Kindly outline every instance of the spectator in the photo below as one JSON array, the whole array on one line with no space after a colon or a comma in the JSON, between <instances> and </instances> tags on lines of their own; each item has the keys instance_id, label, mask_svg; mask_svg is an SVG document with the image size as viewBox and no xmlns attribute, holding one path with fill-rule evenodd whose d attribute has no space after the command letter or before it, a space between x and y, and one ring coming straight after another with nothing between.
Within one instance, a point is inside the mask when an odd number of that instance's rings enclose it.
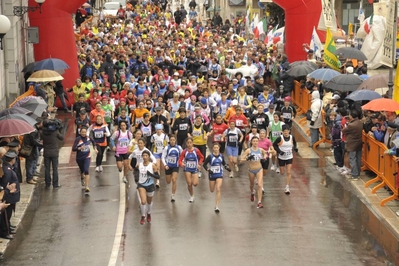
<instances>
[{"instance_id":1,"label":"spectator","mask_svg":"<svg viewBox=\"0 0 399 266\"><path fill-rule=\"evenodd\" d=\"M312 94L312 100L311 109L310 107L312 114L311 119L309 122L310 133L311 141L311 148L319 139L319 130L322 126L323 121L322 120L322 110L323 104L318 91L313 91Z\"/></svg>"}]
</instances>

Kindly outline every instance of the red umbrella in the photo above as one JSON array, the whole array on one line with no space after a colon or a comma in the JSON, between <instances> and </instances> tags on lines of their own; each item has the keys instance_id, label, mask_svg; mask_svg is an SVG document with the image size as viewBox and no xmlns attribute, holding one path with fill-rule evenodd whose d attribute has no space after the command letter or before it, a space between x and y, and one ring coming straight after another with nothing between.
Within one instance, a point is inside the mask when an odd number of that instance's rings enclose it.
<instances>
[{"instance_id":1,"label":"red umbrella","mask_svg":"<svg viewBox=\"0 0 399 266\"><path fill-rule=\"evenodd\" d=\"M0 121L0 137L8 137L21 135L28 134L36 130L35 129L35 128L28 123L22 120L14 119L6 119Z\"/></svg>"},{"instance_id":2,"label":"red umbrella","mask_svg":"<svg viewBox=\"0 0 399 266\"><path fill-rule=\"evenodd\" d=\"M364 110L379 111L387 111L392 112L399 111L399 103L391 99L384 98L381 98L370 101L369 103L368 103L362 106L363 111Z\"/></svg>"}]
</instances>

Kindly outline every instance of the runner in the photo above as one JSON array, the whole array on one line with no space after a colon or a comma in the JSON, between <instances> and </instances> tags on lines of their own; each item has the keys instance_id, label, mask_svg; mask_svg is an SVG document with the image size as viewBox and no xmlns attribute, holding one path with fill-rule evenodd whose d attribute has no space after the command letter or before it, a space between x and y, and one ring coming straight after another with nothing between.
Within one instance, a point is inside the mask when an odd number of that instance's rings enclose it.
<instances>
[{"instance_id":1,"label":"runner","mask_svg":"<svg viewBox=\"0 0 399 266\"><path fill-rule=\"evenodd\" d=\"M146 146L149 150L151 147L151 138L155 129L153 124L150 121L150 115L149 113L145 113L143 117L144 119L143 121L139 123L137 128L143 133L143 135L146 139Z\"/></svg>"},{"instance_id":2,"label":"runner","mask_svg":"<svg viewBox=\"0 0 399 266\"><path fill-rule=\"evenodd\" d=\"M244 145L244 149L246 150L249 146L250 148L250 143L251 139L255 136L259 138L258 127L256 124L252 124L251 127L251 131L250 133L246 135Z\"/></svg>"},{"instance_id":3,"label":"runner","mask_svg":"<svg viewBox=\"0 0 399 266\"><path fill-rule=\"evenodd\" d=\"M231 117L229 120L229 122L234 121L237 128L241 130L242 135L245 137L246 133L246 129L248 126L248 121L246 117L242 112L242 109L239 107L237 107L235 111L236 111L235 115L231 116ZM238 157L241 153L243 148L244 139L243 137L239 143Z\"/></svg>"},{"instance_id":4,"label":"runner","mask_svg":"<svg viewBox=\"0 0 399 266\"><path fill-rule=\"evenodd\" d=\"M142 152L143 162L138 164L137 168L139 172L139 178L137 188L140 198L141 206L140 204L141 212L141 218L140 223L141 225L145 224L145 220L147 217L147 222L150 223L152 218L151 216L152 208L152 197L153 199L155 189L153 180L154 178L158 180L160 179L159 171L155 163L152 163L150 157L151 156L150 152L146 150Z\"/></svg>"},{"instance_id":5,"label":"runner","mask_svg":"<svg viewBox=\"0 0 399 266\"><path fill-rule=\"evenodd\" d=\"M166 180L167 185L168 183L169 185L172 180L172 187L171 202L175 202L175 196L177 184L177 179L179 171L179 168L178 161L182 152L182 149L180 145L177 145L177 140L175 135L170 135L169 138L169 142L170 144L163 150L162 157L162 162L165 170Z\"/></svg>"},{"instance_id":6,"label":"runner","mask_svg":"<svg viewBox=\"0 0 399 266\"><path fill-rule=\"evenodd\" d=\"M220 149L220 153L222 153L223 154L225 150L225 145L226 143L223 138L223 134L229 127L224 123L223 122L223 117L221 114L217 114L215 120L215 121L212 125L212 129L210 133L208 134L213 136L213 142L219 143Z\"/></svg>"},{"instance_id":7,"label":"runner","mask_svg":"<svg viewBox=\"0 0 399 266\"><path fill-rule=\"evenodd\" d=\"M284 104L281 108L280 112L281 114L281 118L282 118L284 123L289 126L290 130L292 127L292 122L296 115L296 109L291 104L291 98L290 96L286 96L285 98L284 96Z\"/></svg>"},{"instance_id":8,"label":"runner","mask_svg":"<svg viewBox=\"0 0 399 266\"><path fill-rule=\"evenodd\" d=\"M128 156L128 145L133 137L131 132L127 130L127 123L123 121L122 120L119 124L118 130L114 132L110 139L111 143L112 149L115 153L116 162L119 172L123 172L123 182L127 184L127 176L129 168Z\"/></svg>"},{"instance_id":9,"label":"runner","mask_svg":"<svg viewBox=\"0 0 399 266\"><path fill-rule=\"evenodd\" d=\"M263 169L263 177L265 177L267 173L269 166L270 159L272 155L276 156L276 152L273 147L273 143L267 137L267 133L265 129L261 129L259 135L259 141L258 146L267 152L267 157L261 160L261 164ZM263 185L262 187L262 192L264 196L265 192Z\"/></svg>"},{"instance_id":10,"label":"runner","mask_svg":"<svg viewBox=\"0 0 399 266\"><path fill-rule=\"evenodd\" d=\"M128 163L130 172L131 171L133 171L133 175L136 183L138 182L139 178L139 173L137 168L135 167L139 164L143 162L142 154L144 150L150 152L150 157L151 161L155 163L156 162L156 158L154 156L148 148L146 148L146 142L145 138L140 138L136 140L136 136L132 141L133 142L134 141L135 143L134 148L128 158ZM138 138L141 132L139 130L135 132L135 134Z\"/></svg>"},{"instance_id":11,"label":"runner","mask_svg":"<svg viewBox=\"0 0 399 266\"><path fill-rule=\"evenodd\" d=\"M96 144L94 140L87 135L87 127L83 126L80 131L80 136L77 137L72 147L72 151L77 152L76 157L76 161L79 167L80 172L81 176L81 182L82 186L85 186L85 194L88 194L90 191L89 185L90 179L89 171L91 160L90 148L90 144L92 144L94 149L96 153L98 152Z\"/></svg>"},{"instance_id":12,"label":"runner","mask_svg":"<svg viewBox=\"0 0 399 266\"><path fill-rule=\"evenodd\" d=\"M290 133L290 128L285 124L282 128L282 135L277 138L273 143L273 146L276 151L278 155L279 166L280 168L281 174L284 174L284 170L286 166L286 186L284 191L288 196L290 193L289 187L291 179L291 171L293 159L293 151L298 152L295 138Z\"/></svg>"},{"instance_id":13,"label":"runner","mask_svg":"<svg viewBox=\"0 0 399 266\"><path fill-rule=\"evenodd\" d=\"M207 132L209 131L208 126L203 123L202 116L196 116L194 124L192 128L192 132L191 133L193 139L193 143L196 148L200 150L201 154L206 157ZM201 169L199 172L199 177L201 177L202 176Z\"/></svg>"},{"instance_id":14,"label":"runner","mask_svg":"<svg viewBox=\"0 0 399 266\"><path fill-rule=\"evenodd\" d=\"M175 119L175 121L172 130L176 135L177 137L177 141L178 145L182 147L184 143L186 138L191 136L190 134L192 131L192 125L190 120L186 115L186 111L184 108L180 108L179 111L179 117Z\"/></svg>"},{"instance_id":15,"label":"runner","mask_svg":"<svg viewBox=\"0 0 399 266\"><path fill-rule=\"evenodd\" d=\"M238 158L239 144L242 140L244 137L241 131L235 126L235 122L231 121L229 124L229 128L225 130L223 134L222 141L226 141L226 148L227 154L229 158L229 166L232 170L234 166L234 168L237 173L239 171L238 162ZM231 172L229 176L230 178L234 177L233 173Z\"/></svg>"},{"instance_id":16,"label":"runner","mask_svg":"<svg viewBox=\"0 0 399 266\"><path fill-rule=\"evenodd\" d=\"M108 144L107 143L107 139L110 135L108 128L106 123L104 123L104 118L100 115L98 115L96 119L96 123L91 125L88 130L87 134L89 137L91 132L93 136L93 139L96 143L98 147L98 152L96 158L96 166L95 171L97 172L101 172L103 171L102 162L105 150L106 150Z\"/></svg>"},{"instance_id":17,"label":"runner","mask_svg":"<svg viewBox=\"0 0 399 266\"><path fill-rule=\"evenodd\" d=\"M249 161L249 170L248 174L250 183L250 187L251 195L250 199L253 203L255 196L255 191L254 187L255 177L258 181L258 186L257 195L258 201L257 208L263 208L262 202L262 197L263 191L262 193L263 183L263 174L261 160L266 158L268 154L263 149L258 146L259 142L259 138L255 136L251 140L251 147L244 152L241 160L242 162Z\"/></svg>"},{"instance_id":18,"label":"runner","mask_svg":"<svg viewBox=\"0 0 399 266\"><path fill-rule=\"evenodd\" d=\"M273 121L270 122L268 130L271 142L274 143L277 138L281 136L282 132L282 128L284 124L284 122L280 121L281 117L281 113L277 111L273 114ZM276 173L280 173L280 170L278 166L276 161L277 159L275 155L273 155L272 160L272 164L271 169L272 171L276 171Z\"/></svg>"},{"instance_id":19,"label":"runner","mask_svg":"<svg viewBox=\"0 0 399 266\"><path fill-rule=\"evenodd\" d=\"M169 140L169 137L163 131L163 125L158 123L155 127L155 134L151 136L151 140L153 153L156 159L156 164L158 168L158 169L163 170L163 166L161 165L161 161L162 153L164 149L168 144ZM156 182L156 187L160 189L160 183L158 178Z\"/></svg>"},{"instance_id":20,"label":"runner","mask_svg":"<svg viewBox=\"0 0 399 266\"><path fill-rule=\"evenodd\" d=\"M200 169L204 159L204 157L199 149L195 148L193 142L193 138L188 137L186 141L186 147L181 154L179 160L179 166L184 168L184 172L190 196L189 203L193 203L195 198L194 195L193 186L198 186L198 172Z\"/></svg>"},{"instance_id":21,"label":"runner","mask_svg":"<svg viewBox=\"0 0 399 266\"><path fill-rule=\"evenodd\" d=\"M223 156L220 152L220 143L214 142L212 148L212 152L205 160L203 164L204 169L209 172L209 187L211 192L213 193L216 185L216 203L214 211L218 214L220 211L219 206L221 195L221 188L223 181L223 170L222 165L229 173L231 170L229 166L226 163ZM209 168L208 166L209 163Z\"/></svg>"}]
</instances>

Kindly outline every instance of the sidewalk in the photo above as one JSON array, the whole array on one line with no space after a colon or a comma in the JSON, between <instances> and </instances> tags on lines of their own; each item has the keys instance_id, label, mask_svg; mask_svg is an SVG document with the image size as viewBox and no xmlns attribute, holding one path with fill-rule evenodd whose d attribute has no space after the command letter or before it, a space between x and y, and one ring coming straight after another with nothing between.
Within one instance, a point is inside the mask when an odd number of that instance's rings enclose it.
<instances>
[{"instance_id":1,"label":"sidewalk","mask_svg":"<svg viewBox=\"0 0 399 266\"><path fill-rule=\"evenodd\" d=\"M378 182L371 185L367 188L365 187L365 183L376 176L362 171L358 181L352 181L343 176L341 181L345 187L353 191L356 196L367 206L368 210L363 210L361 219L366 221L364 225L368 232L372 235L394 260L395 265L399 265L399 258L397 255L399 248L399 219L396 213L399 209L399 202L394 200L389 202L382 208L380 205L381 200L390 196L390 194L383 188L379 189L375 194L372 194L372 189L379 184ZM334 157L330 150L330 144L320 144L315 152L321 157L324 157L328 167L333 171L337 171L334 164L335 162ZM298 122L304 116L304 114L295 118L293 125L305 140L310 144L310 137L306 135L308 128L307 124L302 127Z\"/></svg>"}]
</instances>

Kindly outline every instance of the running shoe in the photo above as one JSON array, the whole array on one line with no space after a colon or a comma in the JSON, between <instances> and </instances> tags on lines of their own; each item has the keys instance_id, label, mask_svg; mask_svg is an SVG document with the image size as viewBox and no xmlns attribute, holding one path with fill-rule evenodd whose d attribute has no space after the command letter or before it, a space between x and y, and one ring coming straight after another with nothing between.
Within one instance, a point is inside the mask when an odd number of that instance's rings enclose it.
<instances>
[{"instance_id":1,"label":"running shoe","mask_svg":"<svg viewBox=\"0 0 399 266\"><path fill-rule=\"evenodd\" d=\"M202 172L200 170L198 174L199 178L203 177L202 176Z\"/></svg>"},{"instance_id":2,"label":"running shoe","mask_svg":"<svg viewBox=\"0 0 399 266\"><path fill-rule=\"evenodd\" d=\"M194 196L191 196L189 200L189 203L193 203L194 201Z\"/></svg>"},{"instance_id":3,"label":"running shoe","mask_svg":"<svg viewBox=\"0 0 399 266\"><path fill-rule=\"evenodd\" d=\"M229 177L231 178L235 177L233 175L233 173L230 173Z\"/></svg>"},{"instance_id":4,"label":"running shoe","mask_svg":"<svg viewBox=\"0 0 399 266\"><path fill-rule=\"evenodd\" d=\"M126 183L128 182L126 176L123 176L123 183L127 184Z\"/></svg>"},{"instance_id":5,"label":"running shoe","mask_svg":"<svg viewBox=\"0 0 399 266\"><path fill-rule=\"evenodd\" d=\"M239 171L239 167L238 164L235 164L234 168L235 166L235 171L238 172Z\"/></svg>"},{"instance_id":6,"label":"running shoe","mask_svg":"<svg viewBox=\"0 0 399 266\"><path fill-rule=\"evenodd\" d=\"M175 195L173 193L171 196L171 202L175 202Z\"/></svg>"},{"instance_id":7,"label":"running shoe","mask_svg":"<svg viewBox=\"0 0 399 266\"><path fill-rule=\"evenodd\" d=\"M145 224L145 216L141 216L140 224L143 225Z\"/></svg>"},{"instance_id":8,"label":"running shoe","mask_svg":"<svg viewBox=\"0 0 399 266\"><path fill-rule=\"evenodd\" d=\"M257 206L258 210L259 208L263 208L263 206L261 202L258 202Z\"/></svg>"},{"instance_id":9,"label":"running shoe","mask_svg":"<svg viewBox=\"0 0 399 266\"><path fill-rule=\"evenodd\" d=\"M89 194L90 192L90 188L88 187L86 187L85 192L85 194Z\"/></svg>"},{"instance_id":10,"label":"running shoe","mask_svg":"<svg viewBox=\"0 0 399 266\"><path fill-rule=\"evenodd\" d=\"M160 184L158 179L156 182L156 188L160 188Z\"/></svg>"},{"instance_id":11,"label":"running shoe","mask_svg":"<svg viewBox=\"0 0 399 266\"><path fill-rule=\"evenodd\" d=\"M280 171L279 167L276 167L276 173L279 174L280 172Z\"/></svg>"},{"instance_id":12,"label":"running shoe","mask_svg":"<svg viewBox=\"0 0 399 266\"><path fill-rule=\"evenodd\" d=\"M214 208L215 213L219 213L220 211L220 210L216 205L215 210Z\"/></svg>"},{"instance_id":13,"label":"running shoe","mask_svg":"<svg viewBox=\"0 0 399 266\"><path fill-rule=\"evenodd\" d=\"M147 214L147 222L150 223L151 223L151 214Z\"/></svg>"},{"instance_id":14,"label":"running shoe","mask_svg":"<svg viewBox=\"0 0 399 266\"><path fill-rule=\"evenodd\" d=\"M262 189L262 195L264 196L265 195L265 191L263 187Z\"/></svg>"},{"instance_id":15,"label":"running shoe","mask_svg":"<svg viewBox=\"0 0 399 266\"><path fill-rule=\"evenodd\" d=\"M85 186L85 182L84 178L81 178L81 185L84 186Z\"/></svg>"},{"instance_id":16,"label":"running shoe","mask_svg":"<svg viewBox=\"0 0 399 266\"><path fill-rule=\"evenodd\" d=\"M100 164L99 169L99 171L102 172L103 170L103 168Z\"/></svg>"},{"instance_id":17,"label":"running shoe","mask_svg":"<svg viewBox=\"0 0 399 266\"><path fill-rule=\"evenodd\" d=\"M98 165L95 169L96 172L99 172L100 170Z\"/></svg>"},{"instance_id":18,"label":"running shoe","mask_svg":"<svg viewBox=\"0 0 399 266\"><path fill-rule=\"evenodd\" d=\"M284 191L285 193L285 194L289 195L290 193L290 191L289 186L286 186Z\"/></svg>"},{"instance_id":19,"label":"running shoe","mask_svg":"<svg viewBox=\"0 0 399 266\"><path fill-rule=\"evenodd\" d=\"M276 167L275 164L272 164L271 169L271 171L276 171Z\"/></svg>"},{"instance_id":20,"label":"running shoe","mask_svg":"<svg viewBox=\"0 0 399 266\"><path fill-rule=\"evenodd\" d=\"M251 193L251 197L250 198L251 202L254 202L255 194L256 193Z\"/></svg>"}]
</instances>

